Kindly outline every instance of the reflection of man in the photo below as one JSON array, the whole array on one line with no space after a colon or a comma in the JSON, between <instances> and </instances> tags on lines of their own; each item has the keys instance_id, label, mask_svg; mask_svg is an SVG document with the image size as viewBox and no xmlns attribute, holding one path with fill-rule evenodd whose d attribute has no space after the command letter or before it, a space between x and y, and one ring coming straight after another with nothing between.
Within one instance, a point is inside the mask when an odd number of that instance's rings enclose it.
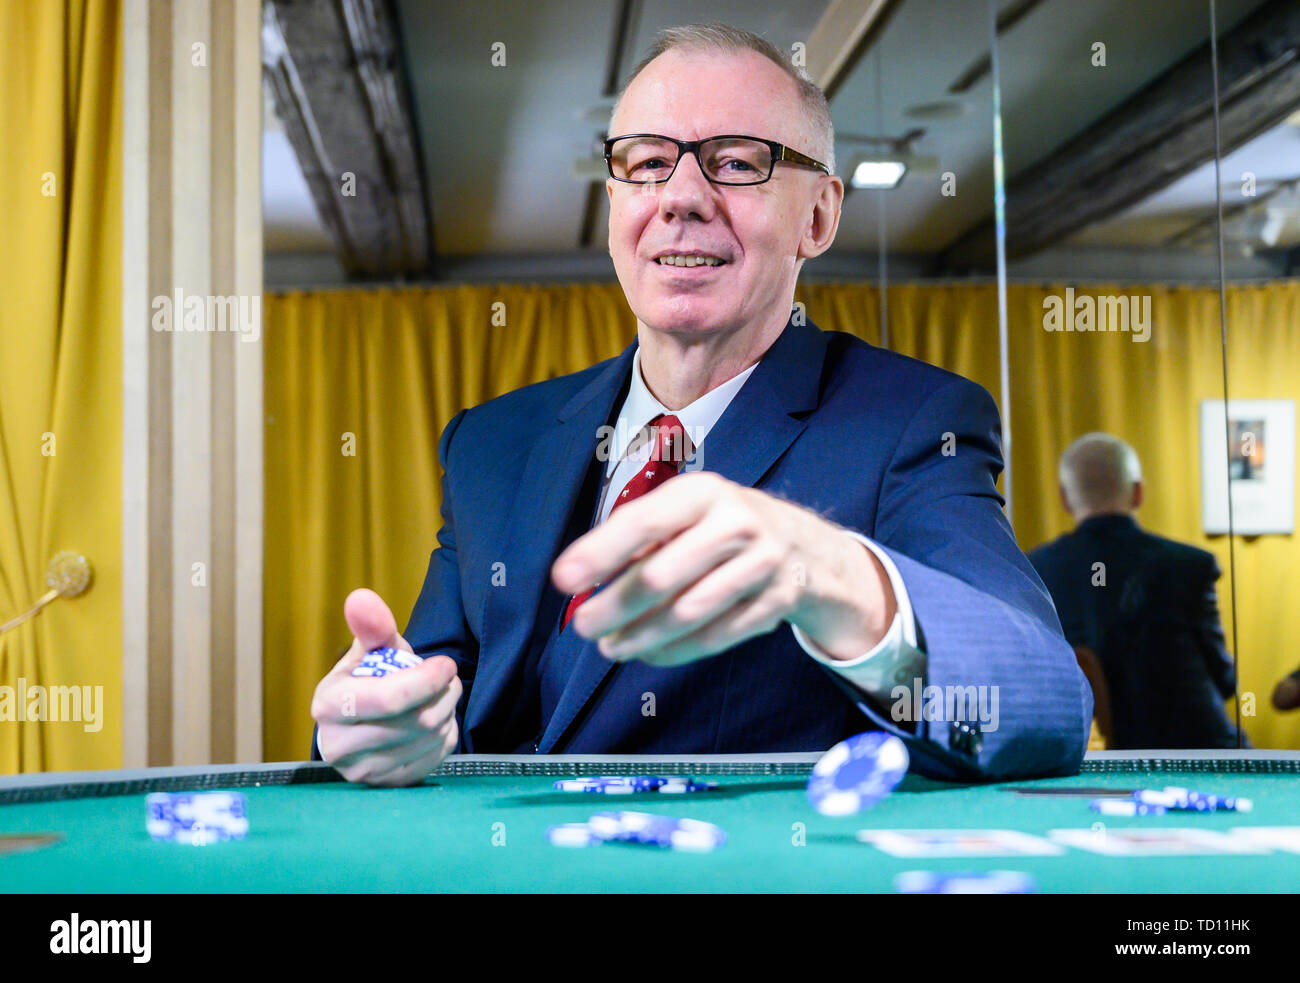
<instances>
[{"instance_id":1,"label":"reflection of man","mask_svg":"<svg viewBox=\"0 0 1300 983\"><path fill-rule=\"evenodd\" d=\"M996 408L986 392L960 377L813 326L790 311L802 263L832 245L844 191L833 171L833 136L824 96L765 41L743 32L713 27L669 32L619 98L607 143L610 253L638 326L638 340L619 356L573 375L533 385L456 415L441 436L444 526L404 640L385 604L371 592L355 591L344 607L354 646L318 687L313 704L321 751L348 779L387 785L419 781L449 752L689 753L818 751L855 732L879 726L907 740L916 769L945 777L1074 772L1085 744L1091 699L1040 583L1014 541L993 482L1001 469ZM914 682L997 699L999 721L984 730L969 703L942 719L890 712L894 688ZM393 644L435 658L381 680L349 677L364 649Z\"/></svg>"},{"instance_id":2,"label":"reflection of man","mask_svg":"<svg viewBox=\"0 0 1300 983\"><path fill-rule=\"evenodd\" d=\"M1131 446L1112 436L1094 432L1075 440L1060 459L1060 500L1076 521L1076 530L1031 552L1029 557L1051 592L1068 641L1096 655L1108 691L1110 726L1106 745L1113 749L1237 747L1236 729L1228 720L1222 702L1234 695L1235 673L1219 619L1215 583L1221 572L1212 553L1143 532L1133 515L1144 499L1139 462Z\"/></svg>"}]
</instances>

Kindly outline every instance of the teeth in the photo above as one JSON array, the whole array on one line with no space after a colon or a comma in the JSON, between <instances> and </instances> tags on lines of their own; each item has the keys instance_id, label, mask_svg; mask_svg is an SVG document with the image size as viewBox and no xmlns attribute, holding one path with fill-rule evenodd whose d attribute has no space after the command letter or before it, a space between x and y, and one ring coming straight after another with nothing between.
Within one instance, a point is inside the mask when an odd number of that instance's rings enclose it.
<instances>
[{"instance_id":1,"label":"teeth","mask_svg":"<svg viewBox=\"0 0 1300 983\"><path fill-rule=\"evenodd\" d=\"M668 265L684 267L692 267L700 265L717 266L722 265L722 260L712 257L671 255L662 257L656 261L661 265Z\"/></svg>"}]
</instances>

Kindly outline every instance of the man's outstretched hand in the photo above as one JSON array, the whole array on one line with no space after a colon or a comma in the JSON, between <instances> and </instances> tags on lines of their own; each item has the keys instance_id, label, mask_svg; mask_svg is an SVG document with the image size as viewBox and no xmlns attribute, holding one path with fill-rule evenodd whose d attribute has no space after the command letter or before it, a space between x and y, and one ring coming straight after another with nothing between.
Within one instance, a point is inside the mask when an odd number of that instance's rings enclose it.
<instances>
[{"instance_id":1,"label":"man's outstretched hand","mask_svg":"<svg viewBox=\"0 0 1300 983\"><path fill-rule=\"evenodd\" d=\"M378 786L403 786L421 783L459 743L455 711L462 692L455 661L445 656L433 656L419 665L381 677L354 677L350 674L368 651L385 646L412 653L411 645L397 633L395 618L386 603L373 591L361 588L350 593L344 604L344 616L354 637L351 647L316 688L310 713L319 726L318 745L322 757L348 780Z\"/></svg>"},{"instance_id":2,"label":"man's outstretched hand","mask_svg":"<svg viewBox=\"0 0 1300 983\"><path fill-rule=\"evenodd\" d=\"M656 666L676 666L713 655L787 621L801 629L834 659L851 660L870 650L882 639L898 607L888 575L878 559L843 528L798 505L703 471L679 475L611 512L607 520L571 544L552 564L553 584L565 594L577 594L599 583L609 585L579 605L571 627L586 638L598 638L600 653L613 660L639 659Z\"/></svg>"}]
</instances>

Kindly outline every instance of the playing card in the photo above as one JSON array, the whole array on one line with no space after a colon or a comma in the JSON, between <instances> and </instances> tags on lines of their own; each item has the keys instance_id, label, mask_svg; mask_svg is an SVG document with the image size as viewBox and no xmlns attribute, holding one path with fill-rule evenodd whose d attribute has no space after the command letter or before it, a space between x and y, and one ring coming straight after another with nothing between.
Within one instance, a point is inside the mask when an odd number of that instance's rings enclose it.
<instances>
[{"instance_id":1,"label":"playing card","mask_svg":"<svg viewBox=\"0 0 1300 983\"><path fill-rule=\"evenodd\" d=\"M1051 840L1079 849L1110 856L1165 856L1268 853L1268 848L1216 831L1186 828L1135 828L1113 827L1098 823L1089 829L1053 829L1048 834Z\"/></svg>"},{"instance_id":2,"label":"playing card","mask_svg":"<svg viewBox=\"0 0 1300 983\"><path fill-rule=\"evenodd\" d=\"M894 856L914 858L929 857L983 857L1059 855L1064 852L1061 847L1042 838L1011 830L885 829L868 829L858 831L856 838Z\"/></svg>"},{"instance_id":3,"label":"playing card","mask_svg":"<svg viewBox=\"0 0 1300 983\"><path fill-rule=\"evenodd\" d=\"M1231 830L1230 835L1234 840L1239 840L1256 846L1293 853L1300 853L1300 826L1280 826L1276 827L1237 827Z\"/></svg>"}]
</instances>

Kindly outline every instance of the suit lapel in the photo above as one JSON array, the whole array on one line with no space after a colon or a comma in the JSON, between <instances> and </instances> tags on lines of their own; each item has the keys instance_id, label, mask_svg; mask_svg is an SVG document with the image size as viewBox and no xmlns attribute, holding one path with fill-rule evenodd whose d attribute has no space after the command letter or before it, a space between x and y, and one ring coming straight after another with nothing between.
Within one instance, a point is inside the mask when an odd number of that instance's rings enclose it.
<instances>
[{"instance_id":1,"label":"suit lapel","mask_svg":"<svg viewBox=\"0 0 1300 983\"><path fill-rule=\"evenodd\" d=\"M535 624L542 594L550 578L549 569L579 497L584 477L593 460L601 426L608 421L615 400L629 374L636 343L632 344L589 384L571 398L533 444L519 483L515 503L505 518L505 586L488 588L484 609L479 668L474 682L472 706L464 723L470 734L497 704L507 683L522 665Z\"/></svg>"},{"instance_id":2,"label":"suit lapel","mask_svg":"<svg viewBox=\"0 0 1300 983\"><path fill-rule=\"evenodd\" d=\"M792 320L756 367L707 436L693 464L695 469L711 471L742 485L754 487L808 424L801 416L817 407L820 377L825 354L826 336L812 323L795 324ZM594 641L584 644L573 672L539 744L541 753L551 753L615 664L600 654Z\"/></svg>"}]
</instances>

